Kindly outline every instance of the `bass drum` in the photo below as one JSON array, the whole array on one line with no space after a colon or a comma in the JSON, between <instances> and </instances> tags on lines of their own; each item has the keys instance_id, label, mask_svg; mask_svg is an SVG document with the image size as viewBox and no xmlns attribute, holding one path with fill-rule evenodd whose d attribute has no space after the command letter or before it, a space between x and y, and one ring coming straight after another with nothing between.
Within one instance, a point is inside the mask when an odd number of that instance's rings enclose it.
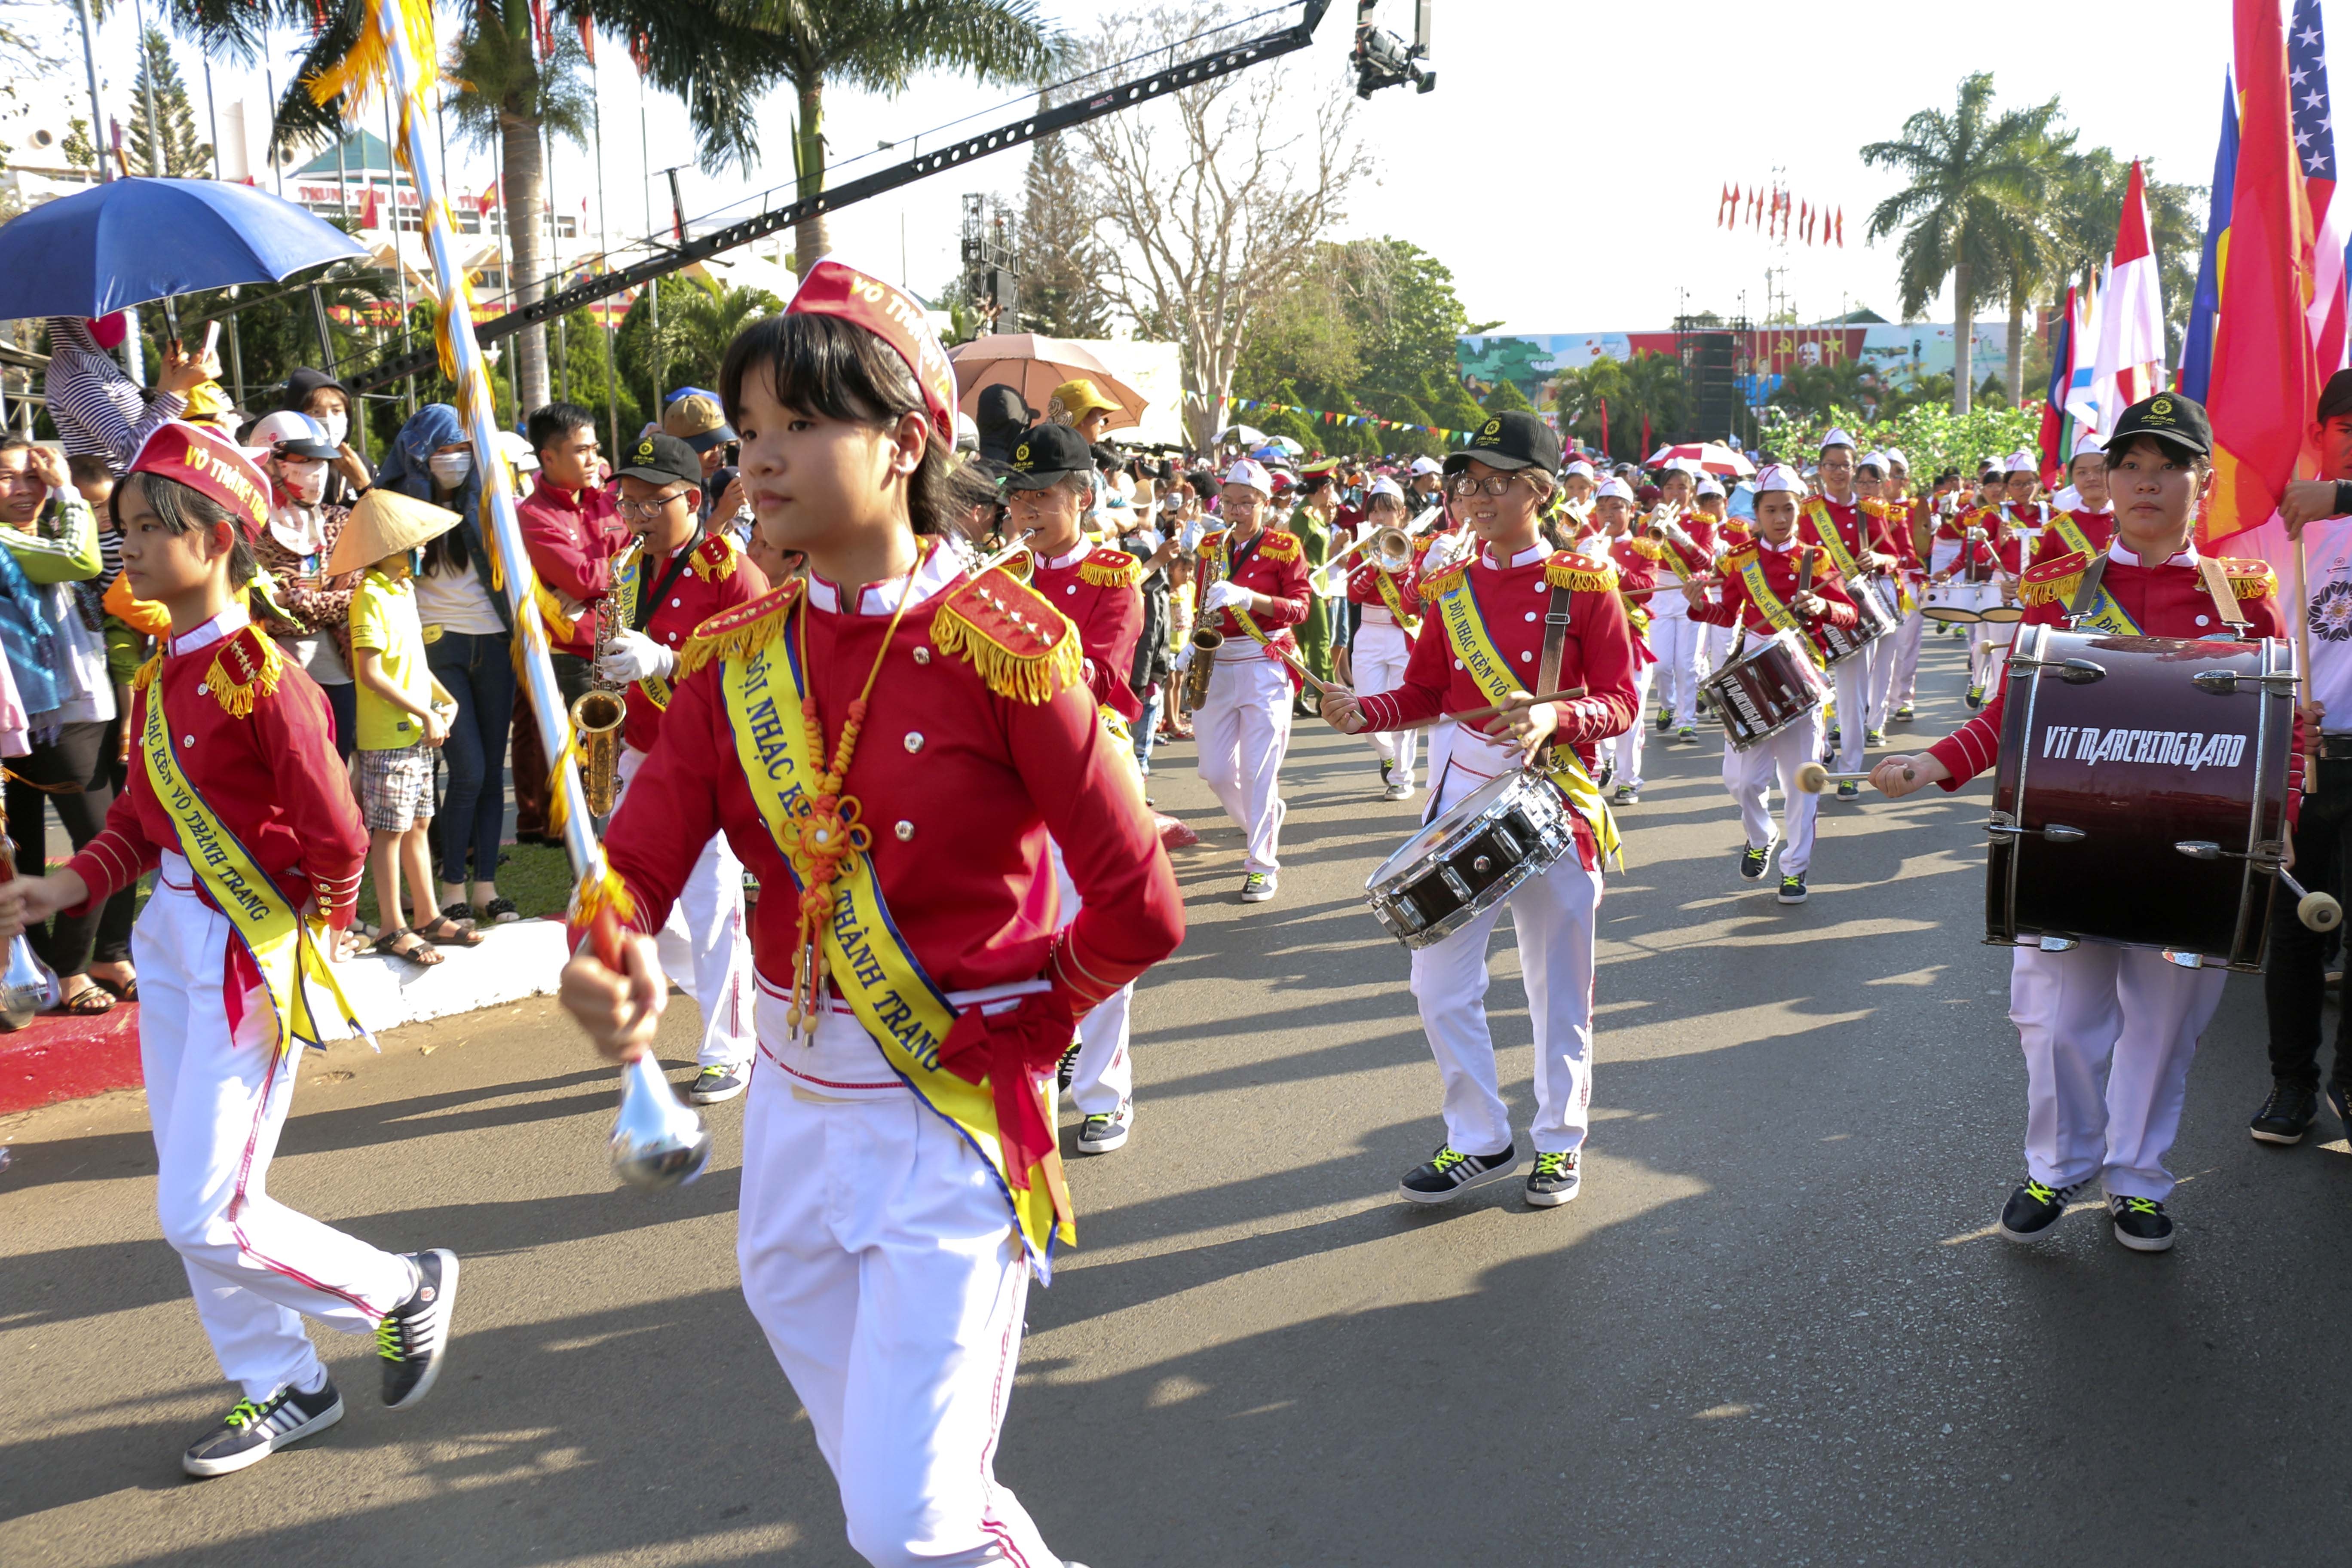
<instances>
[{"instance_id":1,"label":"bass drum","mask_svg":"<svg viewBox=\"0 0 2352 1568\"><path fill-rule=\"evenodd\" d=\"M1498 775L1425 826L1379 867L1366 883L1367 900L1384 927L1410 950L1438 942L1507 897L1518 886L1573 851L1575 839L1569 809L1558 787L1541 773L1517 771Z\"/></svg>"},{"instance_id":2,"label":"bass drum","mask_svg":"<svg viewBox=\"0 0 2352 1568\"><path fill-rule=\"evenodd\" d=\"M1703 682L1700 689L1724 723L1733 749L1741 751L1781 731L1822 706L1829 693L1809 648L1797 632L1785 629L1750 647Z\"/></svg>"},{"instance_id":3,"label":"bass drum","mask_svg":"<svg viewBox=\"0 0 2352 1568\"><path fill-rule=\"evenodd\" d=\"M2062 950L2080 942L2159 949L2189 967L2211 963L2249 973L2260 970L2271 904L2272 877L2282 857L2295 686L2290 646L2277 638L2251 643L2084 635L2038 625L2021 627L2010 658L2005 721L1993 790L1987 900L1988 942Z\"/></svg>"},{"instance_id":4,"label":"bass drum","mask_svg":"<svg viewBox=\"0 0 2352 1568\"><path fill-rule=\"evenodd\" d=\"M1845 582L1845 589L1857 609L1857 623L1851 631L1825 624L1822 627L1827 666L1833 668L1866 649L1870 644L1898 630L1900 619L1878 582L1865 578Z\"/></svg>"}]
</instances>

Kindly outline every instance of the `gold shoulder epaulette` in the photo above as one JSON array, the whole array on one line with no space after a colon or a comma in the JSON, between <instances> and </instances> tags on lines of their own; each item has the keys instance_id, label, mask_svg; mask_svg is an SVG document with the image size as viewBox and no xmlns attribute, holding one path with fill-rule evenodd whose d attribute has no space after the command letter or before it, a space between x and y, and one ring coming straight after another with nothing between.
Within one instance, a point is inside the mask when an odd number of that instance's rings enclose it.
<instances>
[{"instance_id":1,"label":"gold shoulder epaulette","mask_svg":"<svg viewBox=\"0 0 2352 1568\"><path fill-rule=\"evenodd\" d=\"M694 549L689 563L691 570L704 581L723 581L734 576L741 552L730 536L722 532L712 534Z\"/></svg>"},{"instance_id":2,"label":"gold shoulder epaulette","mask_svg":"<svg viewBox=\"0 0 2352 1568\"><path fill-rule=\"evenodd\" d=\"M257 696L276 694L286 659L277 643L250 623L222 639L202 687L233 717L245 718L252 713Z\"/></svg>"},{"instance_id":3,"label":"gold shoulder epaulette","mask_svg":"<svg viewBox=\"0 0 2352 1568\"><path fill-rule=\"evenodd\" d=\"M1447 563L1436 570L1423 572L1419 580L1424 599L1451 587L1464 577L1471 562L1471 556L1466 554Z\"/></svg>"},{"instance_id":4,"label":"gold shoulder epaulette","mask_svg":"<svg viewBox=\"0 0 2352 1568\"><path fill-rule=\"evenodd\" d=\"M2277 592L2277 580L2274 570L2267 561L2258 558L2221 558L2221 563L2237 597L2242 600L2264 597Z\"/></svg>"},{"instance_id":5,"label":"gold shoulder epaulette","mask_svg":"<svg viewBox=\"0 0 2352 1568\"><path fill-rule=\"evenodd\" d=\"M2021 602L2029 605L2071 602L2092 559L2084 552L2072 552L2030 567L2021 577L2018 594Z\"/></svg>"},{"instance_id":6,"label":"gold shoulder epaulette","mask_svg":"<svg viewBox=\"0 0 2352 1568\"><path fill-rule=\"evenodd\" d=\"M1259 553L1269 561L1288 562L1298 558L1301 551L1301 542L1297 534L1282 530L1269 528L1265 531L1259 548Z\"/></svg>"},{"instance_id":7,"label":"gold shoulder epaulette","mask_svg":"<svg viewBox=\"0 0 2352 1568\"><path fill-rule=\"evenodd\" d=\"M803 587L801 578L791 578L759 597L714 615L700 624L679 650L673 681L682 681L705 666L757 652L782 634L788 624L788 613Z\"/></svg>"},{"instance_id":8,"label":"gold shoulder epaulette","mask_svg":"<svg viewBox=\"0 0 2352 1568\"><path fill-rule=\"evenodd\" d=\"M1134 587L1141 579L1140 563L1132 556L1115 547L1103 547L1092 551L1079 564L1078 574L1082 580L1096 586L1118 588Z\"/></svg>"},{"instance_id":9,"label":"gold shoulder epaulette","mask_svg":"<svg viewBox=\"0 0 2352 1568\"><path fill-rule=\"evenodd\" d=\"M1643 537L1630 541L1633 552L1649 561L1663 562L1668 559L1668 550L1666 544L1663 542Z\"/></svg>"},{"instance_id":10,"label":"gold shoulder epaulette","mask_svg":"<svg viewBox=\"0 0 2352 1568\"><path fill-rule=\"evenodd\" d=\"M137 668L130 683L133 691L142 691L151 687L160 671L165 657L160 645L158 650Z\"/></svg>"},{"instance_id":11,"label":"gold shoulder epaulette","mask_svg":"<svg viewBox=\"0 0 2352 1568\"><path fill-rule=\"evenodd\" d=\"M992 691L1013 700L1041 705L1082 679L1084 657L1076 627L1046 599L1001 571L992 569L951 590L932 617L931 640L944 653L967 658Z\"/></svg>"},{"instance_id":12,"label":"gold shoulder epaulette","mask_svg":"<svg viewBox=\"0 0 2352 1568\"><path fill-rule=\"evenodd\" d=\"M1572 551L1562 551L1552 555L1545 563L1545 579L1551 586L1580 592L1608 592L1617 587L1618 574L1614 563L1606 558L1590 555Z\"/></svg>"},{"instance_id":13,"label":"gold shoulder epaulette","mask_svg":"<svg viewBox=\"0 0 2352 1568\"><path fill-rule=\"evenodd\" d=\"M1759 546L1753 538L1732 542L1727 547L1722 559L1724 566L1728 569L1743 565L1754 559L1760 553Z\"/></svg>"}]
</instances>

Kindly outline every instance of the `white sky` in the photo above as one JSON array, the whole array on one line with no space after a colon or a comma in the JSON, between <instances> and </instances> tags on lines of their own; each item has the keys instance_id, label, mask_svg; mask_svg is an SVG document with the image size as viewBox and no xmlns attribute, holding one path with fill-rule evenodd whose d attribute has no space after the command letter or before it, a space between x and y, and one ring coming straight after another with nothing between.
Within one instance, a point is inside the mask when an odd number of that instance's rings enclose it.
<instances>
[{"instance_id":1,"label":"white sky","mask_svg":"<svg viewBox=\"0 0 2352 1568\"><path fill-rule=\"evenodd\" d=\"M1862 164L1857 150L1926 105L1948 107L1963 74L1992 69L2002 100L2021 104L2056 95L2085 142L2150 159L2164 177L2202 185L2210 179L2230 37L2226 0L2154 0L2120 13L2080 0L1975 0L1961 9L1909 0L1866 9L1819 0L1672 0L1671 4L1566 5L1559 0L1437 0L1433 43L1440 86L1427 97L1391 89L1361 107L1359 123L1381 180L1351 202L1350 233L1393 234L1419 244L1450 266L1469 316L1528 332L1662 328L1684 307L1762 313L1766 268L1787 265L1781 286L1807 321L1861 305L1895 315L1893 243L1864 245L1867 213L1897 182ZM954 274L960 195L967 191L1017 192L1025 153L1014 150L852 208L834 219L838 247L868 267L931 292ZM667 187L644 174L691 155L682 103L649 94L642 158L636 78L621 50L599 41L606 176L614 240L643 231L648 187L659 222L667 218ZM896 102L835 89L827 106L834 160L1006 100L1007 93L935 78ZM1722 185L1772 181L1776 169L1793 193L1845 210L1846 248L1774 247L1751 229L1729 234L1712 226ZM762 111L769 163L748 176L683 175L689 217L790 178L790 98L779 95ZM1343 73L1354 5L1336 0L1313 47L1284 62L1299 91ZM121 118L136 60L131 7L117 6L100 44L109 112ZM558 211L575 211L593 161L567 152L555 171ZM488 157L450 151L455 183L478 191L490 179ZM262 100L260 75L215 67L215 93ZM1076 0L1044 0L1065 25L1086 27L1103 7ZM76 37L68 70L40 89L84 97ZM180 52L203 126L201 61L184 45ZM1382 22L1409 31L1408 0L1384 0ZM2332 82L2346 85L2352 59L2330 47ZM2352 9L2341 10L2331 42L2352 40Z\"/></svg>"}]
</instances>

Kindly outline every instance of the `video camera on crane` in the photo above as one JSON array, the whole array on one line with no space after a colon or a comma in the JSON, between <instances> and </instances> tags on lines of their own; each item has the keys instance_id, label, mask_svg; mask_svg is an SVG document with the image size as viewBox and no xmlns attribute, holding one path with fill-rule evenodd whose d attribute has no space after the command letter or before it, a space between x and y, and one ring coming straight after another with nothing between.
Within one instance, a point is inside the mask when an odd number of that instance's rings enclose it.
<instances>
[{"instance_id":1,"label":"video camera on crane","mask_svg":"<svg viewBox=\"0 0 2352 1568\"><path fill-rule=\"evenodd\" d=\"M1437 73L1422 63L1429 58L1433 0L1415 0L1415 38L1410 47L1395 34L1373 26L1371 20L1379 0L1360 0L1355 47L1349 57L1358 70L1357 97L1368 100L1376 89L1412 81L1421 94L1434 89Z\"/></svg>"}]
</instances>

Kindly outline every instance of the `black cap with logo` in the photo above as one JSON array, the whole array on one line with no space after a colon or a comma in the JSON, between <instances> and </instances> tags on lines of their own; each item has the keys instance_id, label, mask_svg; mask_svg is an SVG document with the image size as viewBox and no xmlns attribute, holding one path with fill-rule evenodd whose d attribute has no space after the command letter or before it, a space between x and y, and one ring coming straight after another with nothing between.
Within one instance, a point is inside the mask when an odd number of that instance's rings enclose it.
<instances>
[{"instance_id":1,"label":"black cap with logo","mask_svg":"<svg viewBox=\"0 0 2352 1568\"><path fill-rule=\"evenodd\" d=\"M1446 474L1460 472L1472 458L1495 469L1514 470L1534 467L1557 477L1561 463L1562 448L1559 436L1534 412L1517 410L1491 415L1478 428L1466 449L1449 454L1444 464Z\"/></svg>"},{"instance_id":2,"label":"black cap with logo","mask_svg":"<svg viewBox=\"0 0 2352 1568\"><path fill-rule=\"evenodd\" d=\"M627 464L618 470L618 477L630 478L662 487L682 480L698 487L704 482L701 458L685 440L658 430L645 433L629 451Z\"/></svg>"},{"instance_id":3,"label":"black cap with logo","mask_svg":"<svg viewBox=\"0 0 2352 1568\"><path fill-rule=\"evenodd\" d=\"M1024 431L1012 445L1010 469L1003 481L1009 489L1037 490L1047 489L1070 473L1091 474L1095 466L1088 442L1074 426L1045 422Z\"/></svg>"},{"instance_id":4,"label":"black cap with logo","mask_svg":"<svg viewBox=\"0 0 2352 1568\"><path fill-rule=\"evenodd\" d=\"M2115 429L2103 439L2109 453L2116 452L2132 437L2147 434L2196 455L2210 455L2213 443L2211 427L2205 409L2199 402L2176 393L2167 392L2141 400L2124 410Z\"/></svg>"}]
</instances>

